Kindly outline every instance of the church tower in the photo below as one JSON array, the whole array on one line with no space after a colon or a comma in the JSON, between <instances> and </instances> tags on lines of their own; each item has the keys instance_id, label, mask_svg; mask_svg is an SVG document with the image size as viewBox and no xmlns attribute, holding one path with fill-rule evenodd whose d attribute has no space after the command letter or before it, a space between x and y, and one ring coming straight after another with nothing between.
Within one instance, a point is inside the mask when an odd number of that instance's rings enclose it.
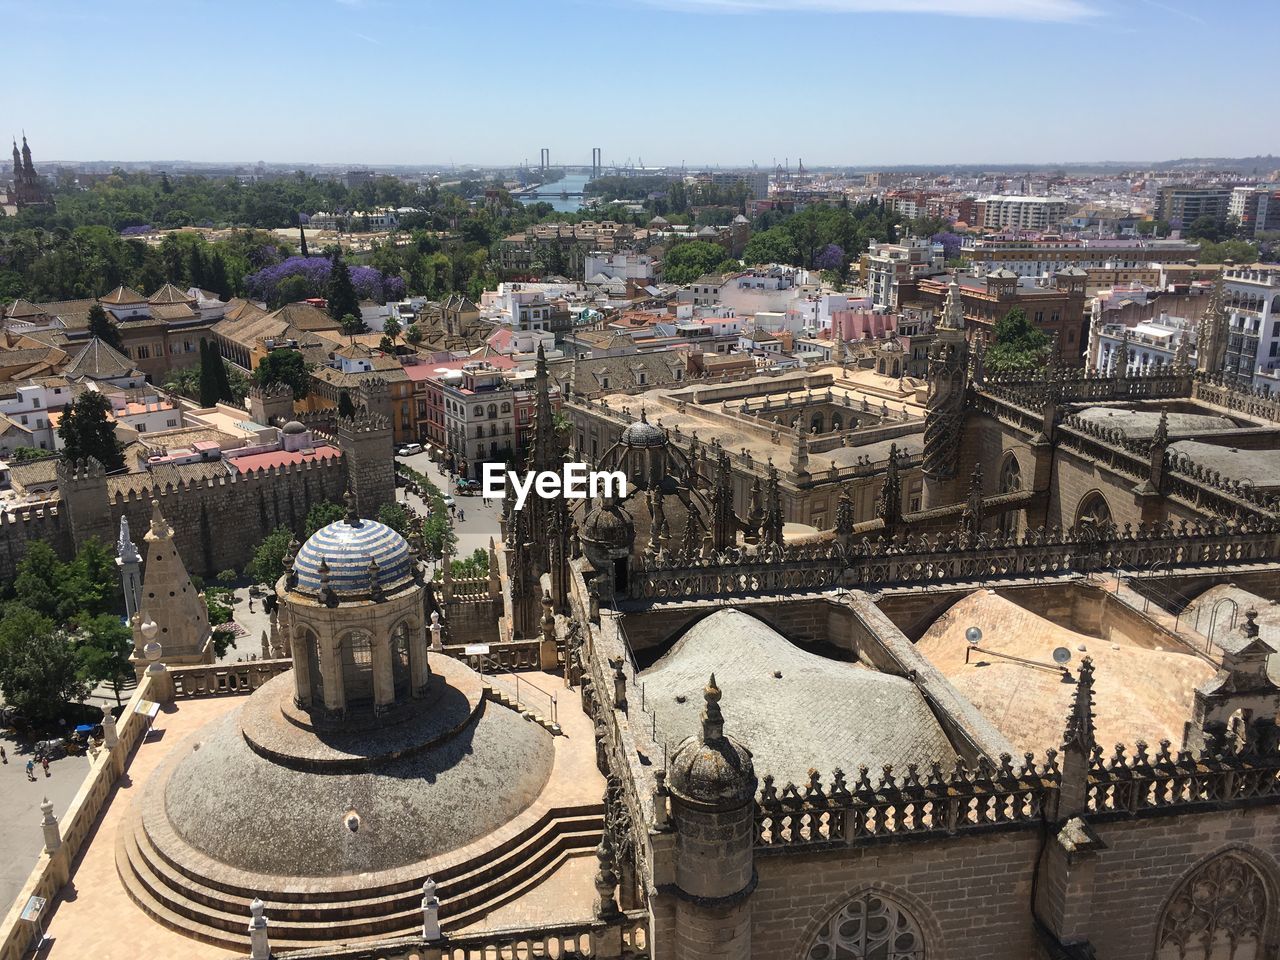
<instances>
[{"instance_id":1,"label":"church tower","mask_svg":"<svg viewBox=\"0 0 1280 960\"><path fill-rule=\"evenodd\" d=\"M133 660L140 679L146 663L143 651L146 641L141 625L149 620L158 626L154 639L161 644L160 654L166 666L213 663L213 647L207 607L203 598L194 587L173 539L173 530L161 513L158 501L153 501L150 527L144 538L146 556L139 609L131 620L135 646Z\"/></svg>"},{"instance_id":2,"label":"church tower","mask_svg":"<svg viewBox=\"0 0 1280 960\"><path fill-rule=\"evenodd\" d=\"M956 477L967 387L968 347L966 336L961 289L957 278L953 275L936 329L928 360L929 391L927 400L923 461L924 483L924 509L930 509L947 503L946 493L949 481Z\"/></svg>"}]
</instances>

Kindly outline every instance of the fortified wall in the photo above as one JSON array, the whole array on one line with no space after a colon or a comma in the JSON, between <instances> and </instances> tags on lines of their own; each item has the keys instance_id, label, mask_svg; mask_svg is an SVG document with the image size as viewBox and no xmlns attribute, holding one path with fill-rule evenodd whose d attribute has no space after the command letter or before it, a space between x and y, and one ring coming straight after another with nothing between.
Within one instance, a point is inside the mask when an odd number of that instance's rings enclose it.
<instances>
[{"instance_id":1,"label":"fortified wall","mask_svg":"<svg viewBox=\"0 0 1280 960\"><path fill-rule=\"evenodd\" d=\"M138 474L135 484L110 480L96 460L58 464L59 501L44 508L0 514L0 577L11 580L31 541L47 542L62 558L69 559L80 545L95 537L104 544L113 544L121 516L127 517L132 529L145 529L150 522L152 500L158 501L163 514L174 530L174 538L187 569L206 579L227 568L241 570L262 538L281 525L300 534L309 508L324 501L340 502L350 488L363 515L375 516L380 505L395 500L390 426L382 417L359 417L337 422L337 437L340 456L158 487L146 474Z\"/></svg>"}]
</instances>

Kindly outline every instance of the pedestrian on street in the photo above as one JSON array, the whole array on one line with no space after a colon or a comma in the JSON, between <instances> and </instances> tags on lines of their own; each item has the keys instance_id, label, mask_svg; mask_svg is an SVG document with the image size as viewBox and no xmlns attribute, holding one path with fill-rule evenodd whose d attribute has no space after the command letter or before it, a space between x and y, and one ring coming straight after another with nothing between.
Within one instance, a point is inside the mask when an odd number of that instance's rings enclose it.
<instances>
[{"instance_id":1,"label":"pedestrian on street","mask_svg":"<svg viewBox=\"0 0 1280 960\"><path fill-rule=\"evenodd\" d=\"M459 510L459 514L458 516L460 522L465 522L465 510Z\"/></svg>"},{"instance_id":2,"label":"pedestrian on street","mask_svg":"<svg viewBox=\"0 0 1280 960\"><path fill-rule=\"evenodd\" d=\"M48 778L50 777L49 760L47 756L41 758L41 765L44 772L45 777Z\"/></svg>"},{"instance_id":3,"label":"pedestrian on street","mask_svg":"<svg viewBox=\"0 0 1280 960\"><path fill-rule=\"evenodd\" d=\"M253 608L253 604L254 600L252 595L250 595L248 601L248 609L250 613L254 612Z\"/></svg>"},{"instance_id":4,"label":"pedestrian on street","mask_svg":"<svg viewBox=\"0 0 1280 960\"><path fill-rule=\"evenodd\" d=\"M3 746L0 744L0 763L7 764L8 763L7 754Z\"/></svg>"},{"instance_id":5,"label":"pedestrian on street","mask_svg":"<svg viewBox=\"0 0 1280 960\"><path fill-rule=\"evenodd\" d=\"M26 766L26 770L28 781L35 782L36 778L34 774L34 759L28 759Z\"/></svg>"}]
</instances>

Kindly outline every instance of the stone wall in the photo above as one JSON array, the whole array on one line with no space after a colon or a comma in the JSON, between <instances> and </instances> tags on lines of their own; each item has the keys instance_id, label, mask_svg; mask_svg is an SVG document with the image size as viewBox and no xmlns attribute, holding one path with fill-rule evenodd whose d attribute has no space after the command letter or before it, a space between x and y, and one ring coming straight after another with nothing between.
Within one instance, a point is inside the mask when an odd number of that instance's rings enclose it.
<instances>
[{"instance_id":1,"label":"stone wall","mask_svg":"<svg viewBox=\"0 0 1280 960\"><path fill-rule=\"evenodd\" d=\"M106 505L113 525L118 526L120 515L127 515L131 530L147 530L150 520L152 498L159 501L162 514L174 530L174 540L189 572L207 579L224 569L242 570L260 541L277 526L287 526L300 536L309 507L325 500L341 503L347 484L344 457L285 467L161 489L148 487L119 494Z\"/></svg>"},{"instance_id":2,"label":"stone wall","mask_svg":"<svg viewBox=\"0 0 1280 960\"><path fill-rule=\"evenodd\" d=\"M16 573L17 565L26 554L28 544L37 541L50 545L61 558L68 559L73 552L70 531L64 515L59 510L57 505L51 504L40 508L33 508L11 512L0 511L0 581L11 582Z\"/></svg>"},{"instance_id":3,"label":"stone wall","mask_svg":"<svg viewBox=\"0 0 1280 960\"><path fill-rule=\"evenodd\" d=\"M1024 960L1042 956L1036 943L1029 908L1033 874L1041 839L1040 830L1022 829L1010 832L916 842L899 840L852 849L784 855L759 855L755 859L759 882L752 899L752 957L802 960L822 925L853 898L868 889L888 896L909 910L922 928L929 956L957 960L990 960L997 957ZM1105 952L1099 956L1134 957L1141 954Z\"/></svg>"},{"instance_id":4,"label":"stone wall","mask_svg":"<svg viewBox=\"0 0 1280 960\"><path fill-rule=\"evenodd\" d=\"M1280 926L1280 875L1274 855L1280 847L1280 806L1263 806L1197 815L1173 816L1093 825L1106 847L1099 852L1088 910L1090 916L1089 935L1099 957L1152 957L1162 909L1181 879L1203 859L1226 850L1244 848L1263 869L1270 890L1268 929L1271 935L1271 951L1259 951L1258 957L1276 956L1276 928Z\"/></svg>"}]
</instances>

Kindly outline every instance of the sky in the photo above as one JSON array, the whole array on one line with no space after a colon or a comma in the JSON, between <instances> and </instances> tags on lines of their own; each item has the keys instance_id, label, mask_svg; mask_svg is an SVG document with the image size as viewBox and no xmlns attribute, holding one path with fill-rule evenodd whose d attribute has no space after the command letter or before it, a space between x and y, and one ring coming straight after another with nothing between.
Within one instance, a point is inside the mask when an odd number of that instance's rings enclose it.
<instances>
[{"instance_id":1,"label":"sky","mask_svg":"<svg viewBox=\"0 0 1280 960\"><path fill-rule=\"evenodd\" d=\"M37 160L175 160L360 164L536 164L544 146L555 163L586 164L597 145L608 164L708 166L781 163L862 167L901 164L1044 163L1280 154L1280 117L1274 80L1262 66L1280 45L1273 0L116 0L0 0L7 39L0 95L0 135L27 133Z\"/></svg>"}]
</instances>

